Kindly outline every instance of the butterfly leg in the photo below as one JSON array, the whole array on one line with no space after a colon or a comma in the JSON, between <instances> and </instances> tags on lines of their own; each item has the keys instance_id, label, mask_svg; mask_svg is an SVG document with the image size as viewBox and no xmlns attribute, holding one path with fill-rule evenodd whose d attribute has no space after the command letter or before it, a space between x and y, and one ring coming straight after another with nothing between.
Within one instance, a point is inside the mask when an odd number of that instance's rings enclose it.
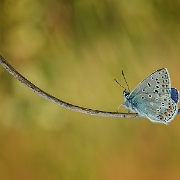
<instances>
[{"instance_id":1,"label":"butterfly leg","mask_svg":"<svg viewBox=\"0 0 180 180\"><path fill-rule=\"evenodd\" d=\"M120 107L121 107L122 104L120 104L117 109L116 112L118 112Z\"/></svg>"},{"instance_id":2,"label":"butterfly leg","mask_svg":"<svg viewBox=\"0 0 180 180\"><path fill-rule=\"evenodd\" d=\"M120 107L123 105L121 103L118 107L116 112L118 112ZM128 113L130 113L130 109L128 109ZM124 109L126 109L125 107Z\"/></svg>"}]
</instances>

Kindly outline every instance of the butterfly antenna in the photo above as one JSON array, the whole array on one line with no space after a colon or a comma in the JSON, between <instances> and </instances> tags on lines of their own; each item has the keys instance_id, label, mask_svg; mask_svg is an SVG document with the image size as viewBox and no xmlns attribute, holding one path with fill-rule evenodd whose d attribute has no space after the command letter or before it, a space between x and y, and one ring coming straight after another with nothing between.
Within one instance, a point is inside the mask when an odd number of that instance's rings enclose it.
<instances>
[{"instance_id":1,"label":"butterfly antenna","mask_svg":"<svg viewBox=\"0 0 180 180\"><path fill-rule=\"evenodd\" d=\"M117 84L126 90L126 88L119 83L116 79L114 79Z\"/></svg>"},{"instance_id":2,"label":"butterfly antenna","mask_svg":"<svg viewBox=\"0 0 180 180\"><path fill-rule=\"evenodd\" d=\"M124 72L122 70L122 75L128 88L129 93L130 91L130 89L125 77Z\"/></svg>"}]
</instances>

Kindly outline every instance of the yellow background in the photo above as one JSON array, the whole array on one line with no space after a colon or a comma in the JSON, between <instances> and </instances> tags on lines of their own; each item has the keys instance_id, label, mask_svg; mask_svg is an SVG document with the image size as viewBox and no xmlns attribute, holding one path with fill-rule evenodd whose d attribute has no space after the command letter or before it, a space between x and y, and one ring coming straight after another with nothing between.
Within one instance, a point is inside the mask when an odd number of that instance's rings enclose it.
<instances>
[{"instance_id":1,"label":"yellow background","mask_svg":"<svg viewBox=\"0 0 180 180\"><path fill-rule=\"evenodd\" d=\"M118 105L123 102L122 90L114 81L114 77L123 85L125 85L121 73L123 69L131 90L141 81L156 69L167 67L171 76L172 87L180 88L179 81L180 49L180 2L175 0L155 0L151 1L145 0L130 1L118 0L58 0L5 0L0 2L0 54L13 66L29 80L47 92L69 103L89 108L108 111L116 111ZM68 110L44 99L28 89L6 72L4 68L0 67L0 179L7 180L57 180L127 180L136 179L140 180L149 179L159 180L180 179L180 128L179 115L168 125L152 123L147 119L125 119L98 117L82 114ZM121 107L121 111L126 111Z\"/></svg>"}]
</instances>

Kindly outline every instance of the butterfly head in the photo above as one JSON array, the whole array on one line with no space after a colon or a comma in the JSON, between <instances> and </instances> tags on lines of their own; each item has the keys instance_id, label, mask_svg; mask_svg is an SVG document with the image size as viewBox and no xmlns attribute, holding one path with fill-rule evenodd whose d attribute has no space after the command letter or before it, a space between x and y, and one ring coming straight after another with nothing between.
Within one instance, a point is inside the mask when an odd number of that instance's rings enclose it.
<instances>
[{"instance_id":1,"label":"butterfly head","mask_svg":"<svg viewBox=\"0 0 180 180\"><path fill-rule=\"evenodd\" d=\"M123 92L124 99L124 103L120 104L123 106L131 110L132 111L134 111L131 101L130 97L129 99L130 95L130 92L125 89Z\"/></svg>"},{"instance_id":2,"label":"butterfly head","mask_svg":"<svg viewBox=\"0 0 180 180\"><path fill-rule=\"evenodd\" d=\"M127 99L130 93L130 92L125 89L123 92L123 95L125 99Z\"/></svg>"}]
</instances>

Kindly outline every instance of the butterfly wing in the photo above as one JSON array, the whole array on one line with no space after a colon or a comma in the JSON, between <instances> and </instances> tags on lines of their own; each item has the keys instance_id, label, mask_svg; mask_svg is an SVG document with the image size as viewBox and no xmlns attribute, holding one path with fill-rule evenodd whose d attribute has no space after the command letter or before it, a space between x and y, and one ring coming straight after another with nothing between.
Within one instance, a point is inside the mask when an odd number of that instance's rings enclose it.
<instances>
[{"instance_id":1,"label":"butterfly wing","mask_svg":"<svg viewBox=\"0 0 180 180\"><path fill-rule=\"evenodd\" d=\"M130 99L134 97L139 94L146 93L156 93L164 95L169 95L171 91L171 87L170 76L167 69L165 67L154 72L142 81L132 92L129 96Z\"/></svg>"},{"instance_id":2,"label":"butterfly wing","mask_svg":"<svg viewBox=\"0 0 180 180\"><path fill-rule=\"evenodd\" d=\"M138 113L143 116L145 116L150 120L153 122L157 122L166 124L173 120L176 115L178 111L178 106L176 102L168 96L159 94L150 93L148 94L142 94L138 95L132 99L132 102L133 106Z\"/></svg>"},{"instance_id":3,"label":"butterfly wing","mask_svg":"<svg viewBox=\"0 0 180 180\"><path fill-rule=\"evenodd\" d=\"M171 88L171 97L177 104L179 100L179 91L175 88Z\"/></svg>"}]
</instances>

